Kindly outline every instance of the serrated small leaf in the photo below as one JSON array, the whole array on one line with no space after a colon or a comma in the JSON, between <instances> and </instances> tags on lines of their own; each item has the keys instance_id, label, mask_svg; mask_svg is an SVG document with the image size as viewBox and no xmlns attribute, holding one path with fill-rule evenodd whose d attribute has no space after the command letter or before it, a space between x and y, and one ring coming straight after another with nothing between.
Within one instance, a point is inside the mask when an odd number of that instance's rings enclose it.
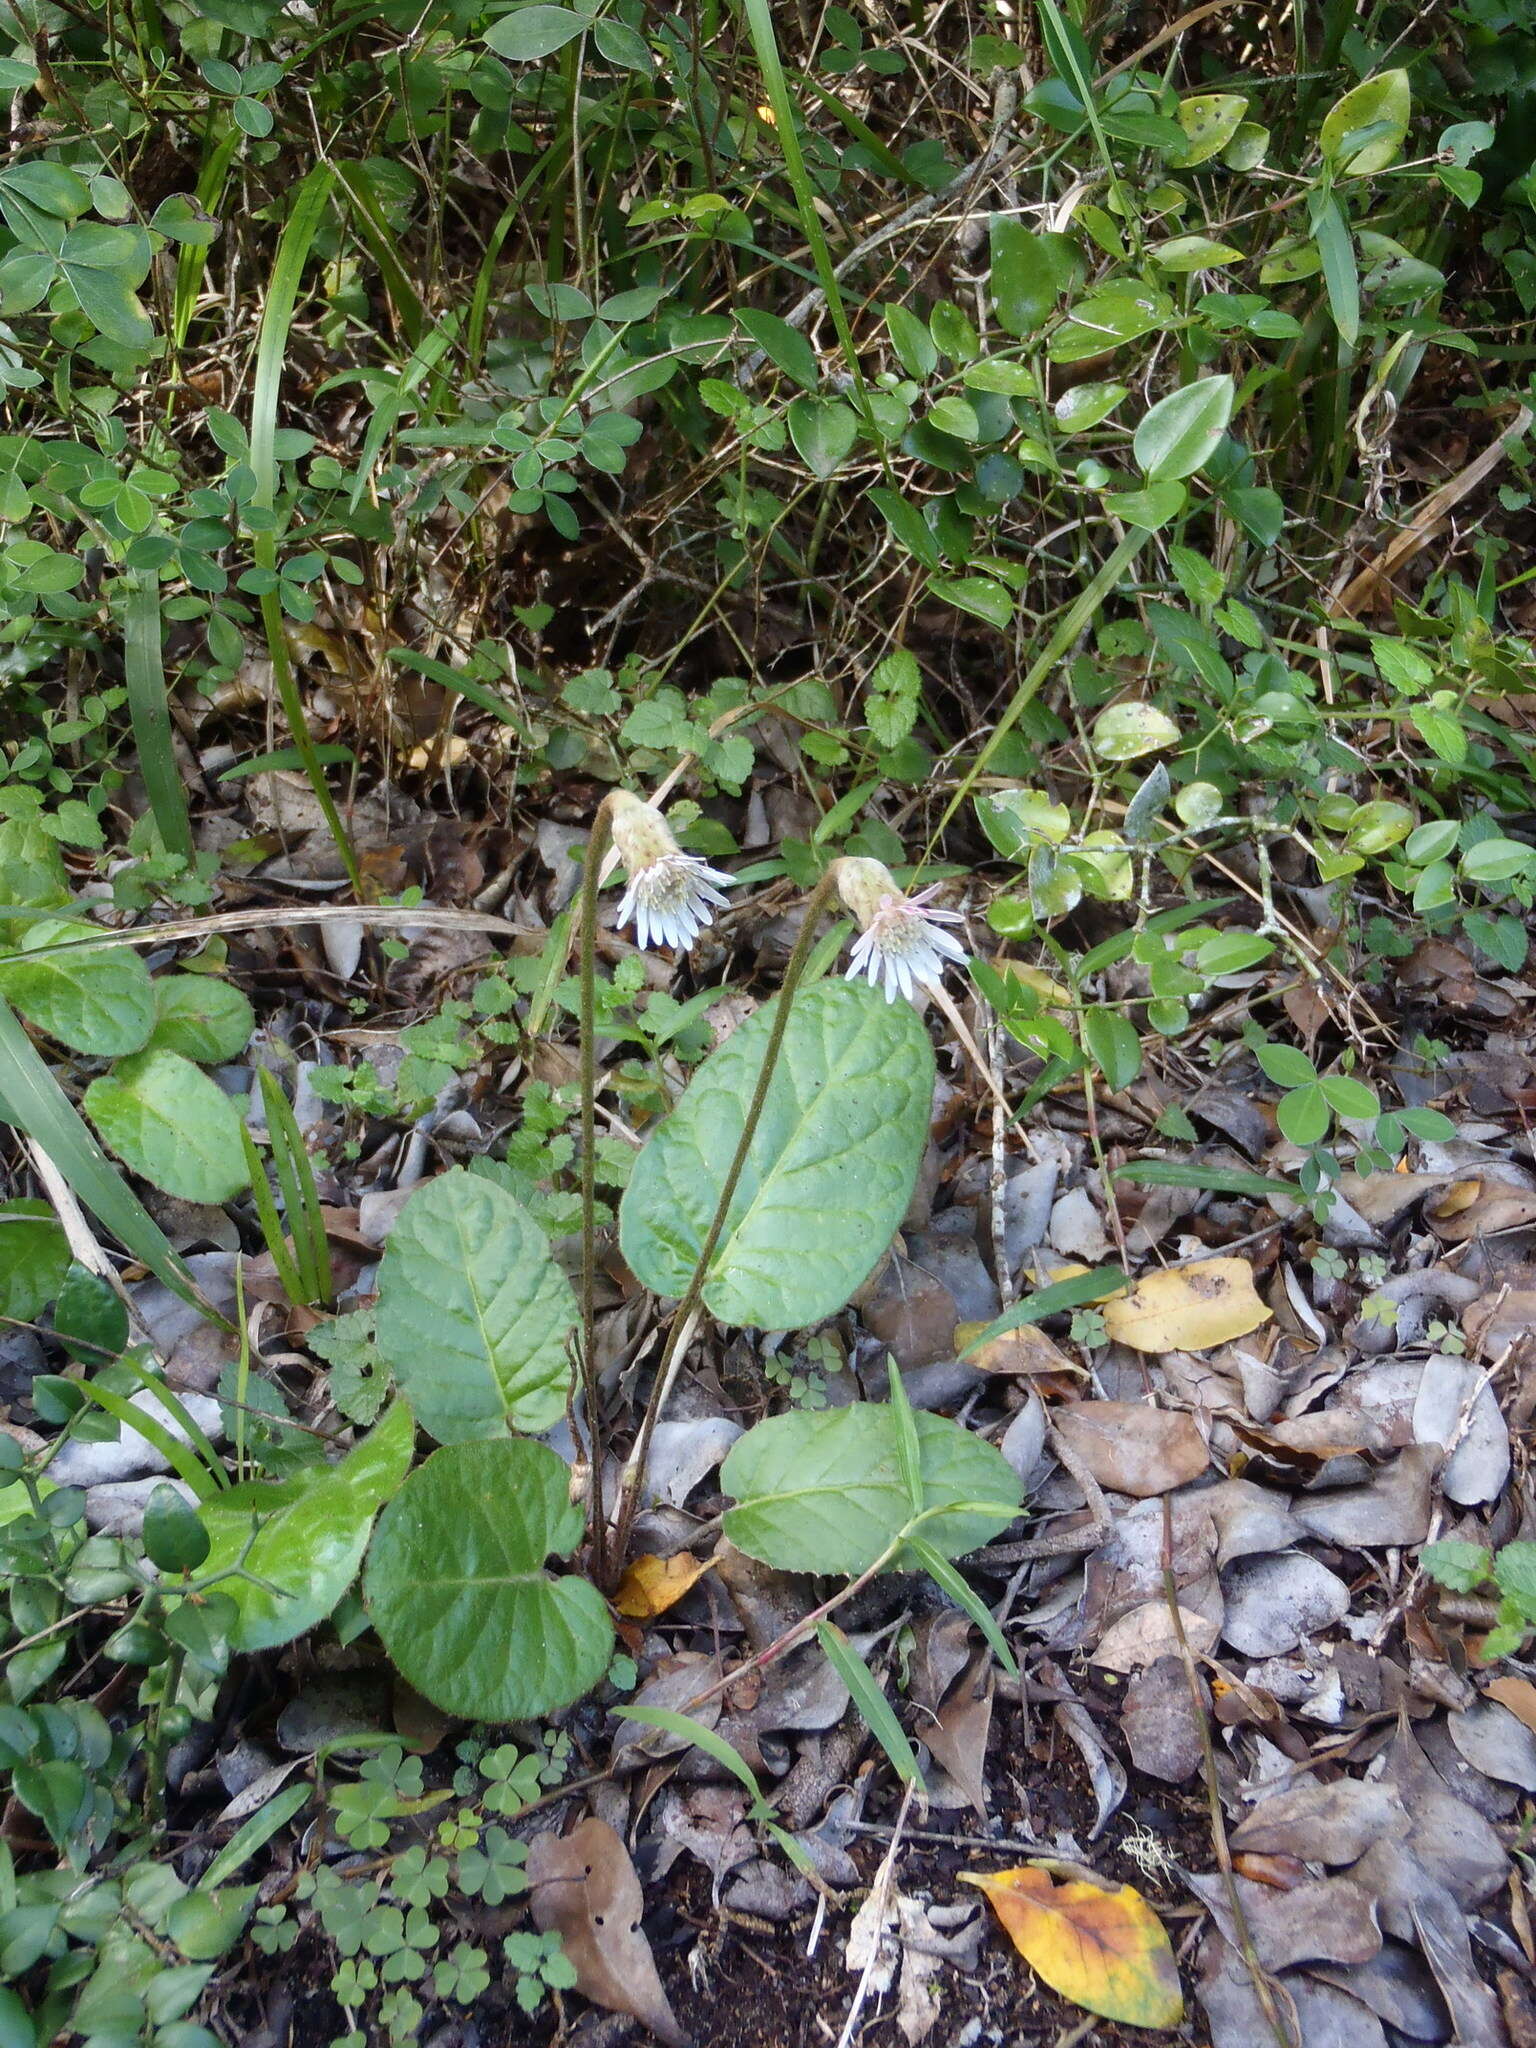
<instances>
[{"instance_id":1,"label":"serrated small leaf","mask_svg":"<svg viewBox=\"0 0 1536 2048\"><path fill-rule=\"evenodd\" d=\"M576 1299L543 1234L515 1197L491 1180L454 1168L413 1193L387 1243L379 1275L376 1344L424 1428L442 1443L502 1434L509 1427L532 1433L548 1428L563 1414L572 1371L564 1340L576 1321Z\"/></svg>"},{"instance_id":2,"label":"serrated small leaf","mask_svg":"<svg viewBox=\"0 0 1536 2048\"><path fill-rule=\"evenodd\" d=\"M72 1049L103 1058L136 1052L148 1042L155 1018L152 982L143 962L130 948L76 944L94 935L91 926L47 920L29 925L21 939L22 955L0 963L0 994L37 1028Z\"/></svg>"},{"instance_id":3,"label":"serrated small leaf","mask_svg":"<svg viewBox=\"0 0 1536 2048\"><path fill-rule=\"evenodd\" d=\"M157 1048L124 1060L109 1074L92 1081L84 1096L84 1108L106 1145L133 1170L165 1191L193 1202L219 1203L230 1199L249 1183L237 1107L207 1075L179 1054Z\"/></svg>"},{"instance_id":4,"label":"serrated small leaf","mask_svg":"<svg viewBox=\"0 0 1536 2048\"><path fill-rule=\"evenodd\" d=\"M601 1680L611 1654L614 1630L598 1589L581 1576L551 1577L543 1567L549 1555L567 1556L582 1539L583 1514L569 1499L569 1469L553 1451L522 1439L451 1446L438 1451L412 1473L380 1518L363 1577L365 1602L391 1660L415 1689L445 1712L498 1723L538 1717L571 1703Z\"/></svg>"},{"instance_id":5,"label":"serrated small leaf","mask_svg":"<svg viewBox=\"0 0 1536 2048\"><path fill-rule=\"evenodd\" d=\"M235 1059L244 1051L256 1026L253 1009L244 993L228 981L204 974L174 973L158 977L153 984L155 1019L150 1044L179 1053L198 1064L210 1065Z\"/></svg>"}]
</instances>

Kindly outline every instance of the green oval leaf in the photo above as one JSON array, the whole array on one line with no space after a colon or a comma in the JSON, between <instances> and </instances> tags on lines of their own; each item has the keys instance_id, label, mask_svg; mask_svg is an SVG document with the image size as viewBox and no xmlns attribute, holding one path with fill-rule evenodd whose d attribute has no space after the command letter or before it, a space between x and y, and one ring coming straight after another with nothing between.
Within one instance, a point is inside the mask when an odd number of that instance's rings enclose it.
<instances>
[{"instance_id":1,"label":"green oval leaf","mask_svg":"<svg viewBox=\"0 0 1536 2048\"><path fill-rule=\"evenodd\" d=\"M1181 101L1175 115L1187 139L1186 146L1171 159L1182 168L1192 168L1220 152L1237 132L1247 111L1248 100L1241 95L1216 93L1192 96Z\"/></svg>"},{"instance_id":2,"label":"green oval leaf","mask_svg":"<svg viewBox=\"0 0 1536 2048\"><path fill-rule=\"evenodd\" d=\"M1202 467L1216 450L1231 418L1236 394L1232 378L1224 374L1201 379L1174 392L1151 407L1136 429L1133 441L1135 457L1150 481L1183 480Z\"/></svg>"},{"instance_id":3,"label":"green oval leaf","mask_svg":"<svg viewBox=\"0 0 1536 2048\"><path fill-rule=\"evenodd\" d=\"M722 1469L721 1488L738 1503L724 1514L724 1533L738 1548L780 1570L855 1574L869 1568L913 1520L913 1512L901 1466L897 1416L889 1405L863 1402L820 1412L793 1411L758 1424L735 1443ZM924 1510L947 1509L922 1523L919 1533L945 1557L961 1556L989 1540L1013 1519L1023 1491L1018 1477L994 1446L945 1418L922 1411L915 1414ZM917 1569L917 1560L898 1552L893 1568Z\"/></svg>"},{"instance_id":4,"label":"green oval leaf","mask_svg":"<svg viewBox=\"0 0 1536 2048\"><path fill-rule=\"evenodd\" d=\"M523 6L491 25L484 37L486 44L497 54L513 62L536 61L560 49L577 37L588 24L588 18L567 7L535 4Z\"/></svg>"},{"instance_id":5,"label":"green oval leaf","mask_svg":"<svg viewBox=\"0 0 1536 2048\"><path fill-rule=\"evenodd\" d=\"M47 1304L57 1297L72 1264L68 1242L48 1202L32 1198L13 1198L0 1204L0 1315L24 1322L35 1321Z\"/></svg>"},{"instance_id":6,"label":"green oval leaf","mask_svg":"<svg viewBox=\"0 0 1536 2048\"><path fill-rule=\"evenodd\" d=\"M1318 137L1322 155L1345 175L1362 176L1382 170L1397 157L1407 133L1411 112L1411 91L1407 70L1394 68L1364 82L1341 97L1324 117Z\"/></svg>"},{"instance_id":7,"label":"green oval leaf","mask_svg":"<svg viewBox=\"0 0 1536 2048\"><path fill-rule=\"evenodd\" d=\"M222 1581L219 1589L233 1600L239 1617L231 1640L243 1652L277 1647L308 1631L331 1613L359 1571L376 1511L399 1489L410 1464L415 1429L408 1406L397 1401L375 1430L333 1467L313 1469L280 1484L252 1482L226 1490L197 1510L210 1539L206 1574L241 1566L262 1584L234 1577Z\"/></svg>"},{"instance_id":8,"label":"green oval leaf","mask_svg":"<svg viewBox=\"0 0 1536 2048\"><path fill-rule=\"evenodd\" d=\"M153 984L156 1019L150 1043L173 1051L204 1065L236 1059L245 1048L255 1028L254 1010L244 993L231 983L205 974L180 973L161 976Z\"/></svg>"},{"instance_id":9,"label":"green oval leaf","mask_svg":"<svg viewBox=\"0 0 1536 2048\"><path fill-rule=\"evenodd\" d=\"M858 435L857 417L849 406L837 399L803 396L792 401L788 408L788 423L791 440L802 459L815 477L824 480L836 472L852 450Z\"/></svg>"},{"instance_id":10,"label":"green oval leaf","mask_svg":"<svg viewBox=\"0 0 1536 2048\"><path fill-rule=\"evenodd\" d=\"M1139 1035L1129 1020L1117 1011L1107 1007L1097 1006L1084 1013L1082 1032L1084 1048L1111 1090L1118 1090L1130 1085L1141 1072L1142 1059Z\"/></svg>"},{"instance_id":11,"label":"green oval leaf","mask_svg":"<svg viewBox=\"0 0 1536 2048\"><path fill-rule=\"evenodd\" d=\"M513 1196L493 1181L455 1167L413 1194L387 1242L379 1276L376 1346L424 1428L442 1443L500 1435L509 1427L535 1433L550 1427L564 1412L571 1371L564 1342L577 1316L574 1295L541 1230Z\"/></svg>"},{"instance_id":12,"label":"green oval leaf","mask_svg":"<svg viewBox=\"0 0 1536 2048\"><path fill-rule=\"evenodd\" d=\"M0 964L0 994L42 1032L75 1050L100 1057L113 1057L138 1051L150 1037L155 1015L152 981L141 959L129 948L88 946L74 943L94 935L91 926L48 920L32 925L21 938L22 956Z\"/></svg>"},{"instance_id":13,"label":"green oval leaf","mask_svg":"<svg viewBox=\"0 0 1536 2048\"><path fill-rule=\"evenodd\" d=\"M594 1586L577 1575L554 1579L542 1568L549 1555L567 1556L581 1540L584 1517L569 1497L569 1468L546 1447L518 1439L453 1446L434 1453L408 1479L380 1518L364 1574L364 1600L390 1658L413 1687L445 1712L480 1720L511 1721L543 1715L578 1698L603 1678L614 1633L605 1604Z\"/></svg>"},{"instance_id":14,"label":"green oval leaf","mask_svg":"<svg viewBox=\"0 0 1536 2048\"><path fill-rule=\"evenodd\" d=\"M219 1203L230 1199L248 1184L248 1171L241 1136L241 1122L235 1103L201 1070L177 1053L155 1048L122 1061L111 1074L92 1081L84 1095L84 1108L108 1147L132 1169L168 1193L196 1202Z\"/></svg>"},{"instance_id":15,"label":"green oval leaf","mask_svg":"<svg viewBox=\"0 0 1536 2048\"><path fill-rule=\"evenodd\" d=\"M1120 761L1134 759L1176 744L1179 738L1179 728L1168 715L1152 705L1141 702L1128 701L1109 706L1097 716L1091 731L1092 750L1102 759Z\"/></svg>"},{"instance_id":16,"label":"green oval leaf","mask_svg":"<svg viewBox=\"0 0 1536 2048\"><path fill-rule=\"evenodd\" d=\"M910 1005L887 1001L866 983L829 979L797 995L759 1122L707 1276L703 1300L720 1322L769 1328L797 1328L831 1315L845 1304L885 1251L907 1207L927 1134L935 1065L928 1035ZM657 1129L638 1158L620 1207L620 1247L636 1277L658 1295L682 1296L697 1262L747 1116L773 1022L773 1004L767 1004L700 1066L677 1108Z\"/></svg>"}]
</instances>

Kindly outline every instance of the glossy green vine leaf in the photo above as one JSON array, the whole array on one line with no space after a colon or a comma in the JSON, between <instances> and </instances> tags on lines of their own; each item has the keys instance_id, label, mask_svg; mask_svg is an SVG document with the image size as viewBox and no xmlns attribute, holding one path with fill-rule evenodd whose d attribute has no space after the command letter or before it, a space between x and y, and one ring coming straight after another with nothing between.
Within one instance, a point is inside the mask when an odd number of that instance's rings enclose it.
<instances>
[{"instance_id":1,"label":"glossy green vine leaf","mask_svg":"<svg viewBox=\"0 0 1536 2048\"><path fill-rule=\"evenodd\" d=\"M903 1474L897 1413L887 1404L858 1403L819 1412L793 1411L758 1424L736 1442L722 1469L722 1489L737 1502L724 1516L724 1533L736 1547L782 1570L855 1574L873 1565L914 1517ZM911 1417L918 1441L924 1510L947 1509L922 1523L920 1533L943 1557L961 1556L990 1540L1014 1518L1022 1493L1020 1479L994 1446L946 1418L919 1411ZM894 1561L894 1569L919 1569L921 1559L904 1551Z\"/></svg>"},{"instance_id":2,"label":"glossy green vine leaf","mask_svg":"<svg viewBox=\"0 0 1536 2048\"><path fill-rule=\"evenodd\" d=\"M383 1513L369 1553L364 1580L365 1602L390 1658L411 1685L445 1712L473 1719L506 1722L543 1715L578 1699L602 1678L612 1652L613 1629L604 1600L592 1584L580 1576L552 1577L543 1567L549 1555L568 1555L582 1539L583 1515L570 1498L568 1468L554 1452L524 1439L446 1446L415 1470Z\"/></svg>"},{"instance_id":3,"label":"glossy green vine leaf","mask_svg":"<svg viewBox=\"0 0 1536 2048\"><path fill-rule=\"evenodd\" d=\"M834 1313L845 1304L884 1253L907 1207L927 1134L934 1073L933 1052L926 1032L910 1005L890 1002L867 984L828 979L797 995L765 1104L705 1282L704 1303L724 1323L770 1328L798 1328ZM678 1106L656 1131L638 1159L620 1207L621 1247L636 1278L658 1295L681 1296L698 1260L749 1110L774 1018L766 1004L700 1066Z\"/></svg>"},{"instance_id":4,"label":"glossy green vine leaf","mask_svg":"<svg viewBox=\"0 0 1536 2048\"><path fill-rule=\"evenodd\" d=\"M424 1428L441 1443L500 1435L509 1427L535 1434L551 1426L563 1414L572 1369L564 1342L577 1317L574 1295L543 1234L515 1197L491 1180L456 1168L430 1181L413 1195L388 1240L379 1276L376 1346Z\"/></svg>"},{"instance_id":5,"label":"glossy green vine leaf","mask_svg":"<svg viewBox=\"0 0 1536 2048\"><path fill-rule=\"evenodd\" d=\"M198 1509L211 1542L203 1576L240 1565L263 1584L236 1578L222 1580L219 1588L233 1599L240 1616L232 1640L241 1651L267 1650L297 1638L329 1615L357 1574L379 1506L397 1492L409 1468L414 1436L412 1415L404 1402L396 1402L375 1429L334 1466L310 1469L282 1483L250 1482L226 1490Z\"/></svg>"},{"instance_id":6,"label":"glossy green vine leaf","mask_svg":"<svg viewBox=\"0 0 1536 2048\"><path fill-rule=\"evenodd\" d=\"M1411 87L1406 69L1391 69L1366 80L1342 96L1323 119L1318 140L1324 158L1350 176L1370 175L1387 167L1399 154L1408 129L1411 113Z\"/></svg>"}]
</instances>

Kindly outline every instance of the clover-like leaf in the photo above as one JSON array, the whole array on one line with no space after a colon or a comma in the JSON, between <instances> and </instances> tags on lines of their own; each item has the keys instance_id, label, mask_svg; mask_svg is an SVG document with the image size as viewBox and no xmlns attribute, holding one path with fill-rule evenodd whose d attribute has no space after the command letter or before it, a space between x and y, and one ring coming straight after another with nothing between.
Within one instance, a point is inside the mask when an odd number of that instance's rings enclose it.
<instances>
[{"instance_id":1,"label":"clover-like leaf","mask_svg":"<svg viewBox=\"0 0 1536 2048\"><path fill-rule=\"evenodd\" d=\"M927 1134L935 1066L928 1035L910 1005L888 1002L868 983L820 982L796 997L773 1078L705 1281L704 1302L721 1322L767 1328L801 1328L840 1310L884 1253L907 1207ZM751 1105L773 1021L772 1005L765 1005L699 1067L678 1106L656 1131L637 1161L620 1209L621 1247L630 1267L645 1286L662 1295L681 1296L699 1258Z\"/></svg>"},{"instance_id":2,"label":"clover-like leaf","mask_svg":"<svg viewBox=\"0 0 1536 2048\"><path fill-rule=\"evenodd\" d=\"M576 1301L544 1235L516 1198L491 1179L454 1169L433 1179L412 1196L388 1241L379 1276L376 1346L421 1423L440 1443L500 1435L508 1426L534 1434L551 1426L563 1414L571 1370L564 1339L576 1320Z\"/></svg>"},{"instance_id":3,"label":"clover-like leaf","mask_svg":"<svg viewBox=\"0 0 1536 2048\"><path fill-rule=\"evenodd\" d=\"M407 1480L380 1518L364 1574L364 1600L392 1662L415 1689L447 1713L503 1723L541 1715L574 1701L600 1681L612 1652L613 1630L604 1601L591 1582L578 1576L552 1577L543 1567L548 1556L569 1554L581 1540L584 1518L569 1496L569 1469L554 1452L523 1439L454 1444L435 1452Z\"/></svg>"}]
</instances>

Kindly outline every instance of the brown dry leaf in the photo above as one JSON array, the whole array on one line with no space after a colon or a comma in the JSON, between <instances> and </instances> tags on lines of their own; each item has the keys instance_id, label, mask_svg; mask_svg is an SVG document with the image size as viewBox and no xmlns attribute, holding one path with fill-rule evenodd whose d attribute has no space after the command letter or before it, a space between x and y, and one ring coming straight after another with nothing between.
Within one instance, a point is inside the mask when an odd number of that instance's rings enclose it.
<instances>
[{"instance_id":1,"label":"brown dry leaf","mask_svg":"<svg viewBox=\"0 0 1536 2048\"><path fill-rule=\"evenodd\" d=\"M1065 1375L1070 1379L1083 1377L1082 1369L1069 1359L1042 1330L1033 1325L1022 1325L983 1345L966 1359L967 1363L988 1374L1017 1375ZM965 1347L986 1325L971 1323L958 1326L953 1336L957 1353L964 1353Z\"/></svg>"},{"instance_id":2,"label":"brown dry leaf","mask_svg":"<svg viewBox=\"0 0 1536 2048\"><path fill-rule=\"evenodd\" d=\"M540 1932L558 1931L582 1995L601 2008L637 2018L669 2048L686 2048L686 2042L658 1977L648 1941L640 1928L643 1898L639 1880L620 1836L604 1822L589 1816L567 1837L538 1835L530 1845L526 1864L531 1912Z\"/></svg>"},{"instance_id":3,"label":"brown dry leaf","mask_svg":"<svg viewBox=\"0 0 1536 2048\"><path fill-rule=\"evenodd\" d=\"M960 1874L963 1881L982 1889L1021 1956L1047 1984L1074 2003L1102 2017L1145 2028L1172 2028L1182 2021L1185 2006L1168 1934L1147 1902L1129 1885L1111 1889L1073 1879L1057 1885L1048 1870L1026 1865L985 1875Z\"/></svg>"},{"instance_id":4,"label":"brown dry leaf","mask_svg":"<svg viewBox=\"0 0 1536 2048\"><path fill-rule=\"evenodd\" d=\"M1100 1487L1142 1499L1167 1493L1202 1476L1210 1459L1208 1449L1191 1417L1128 1402L1090 1401L1067 1405L1056 1411L1055 1426L1070 1452L1077 1454Z\"/></svg>"},{"instance_id":5,"label":"brown dry leaf","mask_svg":"<svg viewBox=\"0 0 1536 2048\"><path fill-rule=\"evenodd\" d=\"M1515 1715L1527 1728L1536 1734L1536 1685L1529 1680L1508 1675L1495 1678L1485 1689L1486 1695Z\"/></svg>"},{"instance_id":6,"label":"brown dry leaf","mask_svg":"<svg viewBox=\"0 0 1536 2048\"><path fill-rule=\"evenodd\" d=\"M1279 1971L1305 1960L1357 1964L1373 1959L1383 1946L1374 1901L1363 1887L1347 1877L1310 1880L1288 1889L1278 1889L1235 1875L1231 1880L1259 1961L1266 1970ZM1190 1874L1185 1881L1207 1907L1225 1937L1236 1945L1240 1938L1227 1881L1220 1873Z\"/></svg>"},{"instance_id":7,"label":"brown dry leaf","mask_svg":"<svg viewBox=\"0 0 1536 2048\"><path fill-rule=\"evenodd\" d=\"M1244 1260L1228 1256L1149 1274L1130 1291L1105 1303L1102 1312L1108 1337L1144 1352L1208 1349L1248 1334L1270 1319L1271 1313L1255 1293L1251 1266Z\"/></svg>"},{"instance_id":8,"label":"brown dry leaf","mask_svg":"<svg viewBox=\"0 0 1536 2048\"><path fill-rule=\"evenodd\" d=\"M614 1597L614 1605L620 1615L630 1619L648 1620L665 1612L687 1593L712 1566L712 1559L699 1560L686 1551L667 1558L647 1554L636 1557L627 1568Z\"/></svg>"},{"instance_id":9,"label":"brown dry leaf","mask_svg":"<svg viewBox=\"0 0 1536 2048\"><path fill-rule=\"evenodd\" d=\"M1496 1288L1487 1297L1464 1312L1463 1325L1469 1341L1478 1355L1488 1362L1497 1359L1511 1345L1529 1337L1536 1328L1536 1290L1518 1288L1507 1291Z\"/></svg>"},{"instance_id":10,"label":"brown dry leaf","mask_svg":"<svg viewBox=\"0 0 1536 2048\"><path fill-rule=\"evenodd\" d=\"M1524 1226L1536 1221L1536 1192L1499 1180L1485 1178L1458 1182L1446 1189L1444 1195L1426 1206L1426 1217L1441 1240L1454 1244Z\"/></svg>"},{"instance_id":11,"label":"brown dry leaf","mask_svg":"<svg viewBox=\"0 0 1536 2048\"><path fill-rule=\"evenodd\" d=\"M1234 1852L1291 1855L1326 1864L1351 1864L1377 1841L1406 1833L1409 1823L1399 1791L1382 1783L1343 1779L1328 1785L1309 1783L1264 1798L1230 1835Z\"/></svg>"},{"instance_id":12,"label":"brown dry leaf","mask_svg":"<svg viewBox=\"0 0 1536 2048\"><path fill-rule=\"evenodd\" d=\"M1167 1655L1154 1661L1130 1680L1123 1705L1121 1727L1136 1768L1167 1783L1181 1783L1192 1777L1202 1762L1203 1750L1196 1706L1182 1658Z\"/></svg>"},{"instance_id":13,"label":"brown dry leaf","mask_svg":"<svg viewBox=\"0 0 1536 2048\"><path fill-rule=\"evenodd\" d=\"M1180 1653L1178 1639L1166 1599L1149 1601L1125 1613L1107 1629L1091 1657L1092 1664L1127 1675L1164 1657ZM1180 1603L1179 1613L1186 1639L1197 1657L1212 1651L1220 1634L1220 1624Z\"/></svg>"}]
</instances>

